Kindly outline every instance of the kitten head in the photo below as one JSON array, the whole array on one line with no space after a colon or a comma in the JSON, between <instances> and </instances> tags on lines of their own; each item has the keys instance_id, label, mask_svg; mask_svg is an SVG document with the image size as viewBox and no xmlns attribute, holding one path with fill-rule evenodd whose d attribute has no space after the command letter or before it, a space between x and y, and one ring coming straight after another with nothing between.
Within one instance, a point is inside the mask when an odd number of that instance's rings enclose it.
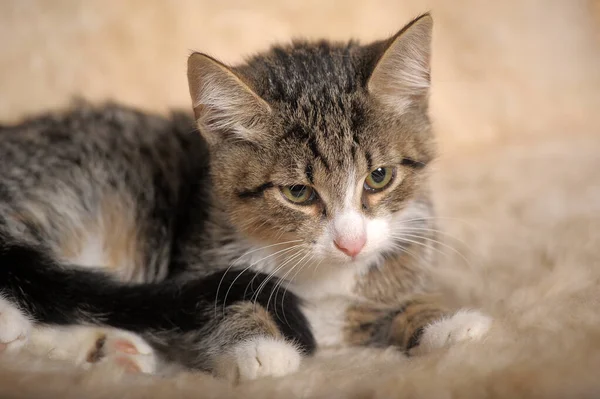
<instances>
[{"instance_id":1,"label":"kitten head","mask_svg":"<svg viewBox=\"0 0 600 399\"><path fill-rule=\"evenodd\" d=\"M238 67L228 67L208 56L196 52L188 60L188 78L198 127L211 147L211 172L213 188L216 198L240 232L264 246L269 246L292 266L322 263L322 267L349 267L369 264L398 248L397 236L399 228L418 213L424 169L434 155L427 109L432 18L425 15L410 23L390 39L362 46L352 42L344 44L298 42L286 47L275 47Z\"/></svg>"}]
</instances>

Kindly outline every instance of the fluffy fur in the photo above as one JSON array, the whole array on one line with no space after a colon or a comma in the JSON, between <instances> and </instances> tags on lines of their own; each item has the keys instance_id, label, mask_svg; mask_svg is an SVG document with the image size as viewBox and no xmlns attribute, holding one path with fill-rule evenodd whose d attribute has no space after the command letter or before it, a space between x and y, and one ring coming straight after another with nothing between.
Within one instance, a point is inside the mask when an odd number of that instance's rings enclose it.
<instances>
[{"instance_id":1,"label":"fluffy fur","mask_svg":"<svg viewBox=\"0 0 600 399\"><path fill-rule=\"evenodd\" d=\"M465 254L474 268L466 267L463 259L449 250L444 284L459 302L479 302L501 319L501 327L482 345L459 348L410 364L385 358L383 366L370 356L348 355L335 368L324 361L306 373L276 382L260 382L244 390L265 396L304 393L325 397L332 392L349 397L389 396L424 397L453 394L464 397L594 397L598 390L596 375L599 360L593 352L597 349L596 280L598 276L593 267L598 255L597 190L597 118L586 111L596 104L597 75L591 72L597 56L591 41L589 21L582 2L554 3L538 2L536 7L527 8L522 3L492 4L461 2L448 9L443 3L433 9L442 16L438 45L452 50L464 45L469 50L437 52L438 89L434 96L434 115L441 128L444 157L439 162L434 182L441 216L450 217L444 224L449 234L469 244L453 243ZM175 381L124 381L108 388L104 382L113 380L99 370L82 378L76 373L66 376L57 370L38 374L45 398L49 394L93 397L127 391L129 395L169 396L174 391L218 396L225 389L206 379L190 380L186 375ZM138 90L134 79L124 79L120 94L151 107L163 101L162 86L143 85ZM36 95L26 92L26 101L11 103L10 118L17 118L21 111L55 99L57 85L35 85ZM41 388L31 385L31 373L6 369L2 389L26 397ZM374 16L382 30L395 28L398 16L387 7L373 5L358 14L363 21ZM126 73L122 57L115 58L108 75L104 72L85 84L98 88L93 95L102 95L102 77L117 83ZM478 142L493 140L501 135L505 143L492 146L477 145L474 152L456 149L462 139ZM277 7L261 18L274 17L269 29L287 37L286 27ZM29 85L30 73L11 70L16 94ZM308 23L316 17L308 4L304 20L301 13L295 28L305 33ZM510 73L497 63L501 53L516 55ZM347 36L347 26L363 29L348 16L343 16L339 36ZM356 381L356 375L372 367L382 377ZM545 77L552 85L541 84L542 91L532 91L532 75ZM490 105L504 97L508 104L521 104L511 112ZM518 52L539 39L547 52ZM551 61L558 43L571 54ZM336 24L317 23L317 28L335 34ZM123 41L102 36L103 44L123 46ZM77 69L75 57L66 69L61 67L67 77ZM152 52L136 46L138 53L128 55L132 60ZM65 79L57 92L68 92L71 80ZM317 377L324 370L340 370L332 376ZM316 16L331 23L331 15L324 11ZM255 21L248 12L240 12L243 21ZM155 67L178 69L176 61ZM42 14L51 21L66 13ZM546 93L562 92L560 103ZM360 363L364 366L348 371L348 364ZM125 32L134 32L131 24L123 24ZM226 49L237 55L240 50L231 45ZM456 60L471 59L469 68ZM528 138L542 131L544 139ZM133 12L142 20L153 17ZM502 87L494 86L494 80L504 83ZM28 78L20 83L14 76ZM192 36L215 37L207 33ZM176 40L169 36L169 48ZM495 50L494 57L484 55ZM541 12L547 19L536 18ZM28 50L17 54L34 54ZM566 107L577 112L564 112Z\"/></svg>"}]
</instances>

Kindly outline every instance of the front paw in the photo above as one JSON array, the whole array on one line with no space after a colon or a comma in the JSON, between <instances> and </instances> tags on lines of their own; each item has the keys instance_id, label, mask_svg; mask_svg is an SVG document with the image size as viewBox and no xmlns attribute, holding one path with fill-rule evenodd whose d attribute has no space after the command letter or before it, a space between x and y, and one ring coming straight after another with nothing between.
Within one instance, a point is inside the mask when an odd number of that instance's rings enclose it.
<instances>
[{"instance_id":1,"label":"front paw","mask_svg":"<svg viewBox=\"0 0 600 399\"><path fill-rule=\"evenodd\" d=\"M258 378L271 376L277 377L292 373L298 369L301 361L301 355L298 349L293 345L283 340L269 337L257 337L237 344L218 360L215 369L215 374L232 382L252 380Z\"/></svg>"},{"instance_id":2,"label":"front paw","mask_svg":"<svg viewBox=\"0 0 600 399\"><path fill-rule=\"evenodd\" d=\"M472 310L461 310L451 316L437 320L425 327L424 331L417 349L418 352L427 352L436 349L450 346L463 341L480 339L486 335L492 323L492 318L478 311Z\"/></svg>"}]
</instances>

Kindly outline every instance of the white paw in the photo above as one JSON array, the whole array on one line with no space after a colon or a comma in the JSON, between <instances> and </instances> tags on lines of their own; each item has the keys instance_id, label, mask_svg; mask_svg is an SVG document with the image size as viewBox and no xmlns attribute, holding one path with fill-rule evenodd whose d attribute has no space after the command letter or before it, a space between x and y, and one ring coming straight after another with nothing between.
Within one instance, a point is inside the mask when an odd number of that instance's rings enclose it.
<instances>
[{"instance_id":1,"label":"white paw","mask_svg":"<svg viewBox=\"0 0 600 399\"><path fill-rule=\"evenodd\" d=\"M480 339L486 334L490 327L492 322L492 318L478 311L470 310L461 310L451 316L434 322L425 328L419 344L420 350L430 350L449 346L462 341Z\"/></svg>"},{"instance_id":2,"label":"white paw","mask_svg":"<svg viewBox=\"0 0 600 399\"><path fill-rule=\"evenodd\" d=\"M32 324L30 320L15 306L5 299L0 297L0 352L14 352L19 350L28 342Z\"/></svg>"},{"instance_id":3,"label":"white paw","mask_svg":"<svg viewBox=\"0 0 600 399\"><path fill-rule=\"evenodd\" d=\"M301 354L295 346L283 340L267 337L258 337L240 343L234 346L223 358L218 361L215 372L218 376L223 377L232 381L246 381L268 376L279 377L296 371L299 367L301 360Z\"/></svg>"},{"instance_id":4,"label":"white paw","mask_svg":"<svg viewBox=\"0 0 600 399\"><path fill-rule=\"evenodd\" d=\"M95 347L89 352L88 359L88 363L97 363L105 365L115 366L122 369L127 372L152 374L156 372L158 363L156 355L152 347L141 338L135 334L120 330L115 329L105 330L105 334L95 342Z\"/></svg>"}]
</instances>

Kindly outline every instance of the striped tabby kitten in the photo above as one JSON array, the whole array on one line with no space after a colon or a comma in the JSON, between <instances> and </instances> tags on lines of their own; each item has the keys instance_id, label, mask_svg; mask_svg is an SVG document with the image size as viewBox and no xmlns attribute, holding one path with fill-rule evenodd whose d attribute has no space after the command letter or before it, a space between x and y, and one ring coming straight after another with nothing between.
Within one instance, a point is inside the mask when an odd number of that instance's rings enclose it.
<instances>
[{"instance_id":1,"label":"striped tabby kitten","mask_svg":"<svg viewBox=\"0 0 600 399\"><path fill-rule=\"evenodd\" d=\"M272 49L232 68L198 52L189 57L188 79L199 136L179 117L167 120L116 107L100 109L79 108L64 116L38 118L0 132L0 188L1 280L0 343L9 350L25 346L88 365L107 360L133 370L157 372L157 358L236 380L291 373L299 366L301 354L317 347L353 345L394 346L407 353L422 352L461 340L482 337L492 320L477 311L451 311L431 292L426 275L435 258L429 244L436 228L427 183L428 166L434 156L428 106L431 17L424 14L391 38L366 45L300 42Z\"/></svg>"}]
</instances>

